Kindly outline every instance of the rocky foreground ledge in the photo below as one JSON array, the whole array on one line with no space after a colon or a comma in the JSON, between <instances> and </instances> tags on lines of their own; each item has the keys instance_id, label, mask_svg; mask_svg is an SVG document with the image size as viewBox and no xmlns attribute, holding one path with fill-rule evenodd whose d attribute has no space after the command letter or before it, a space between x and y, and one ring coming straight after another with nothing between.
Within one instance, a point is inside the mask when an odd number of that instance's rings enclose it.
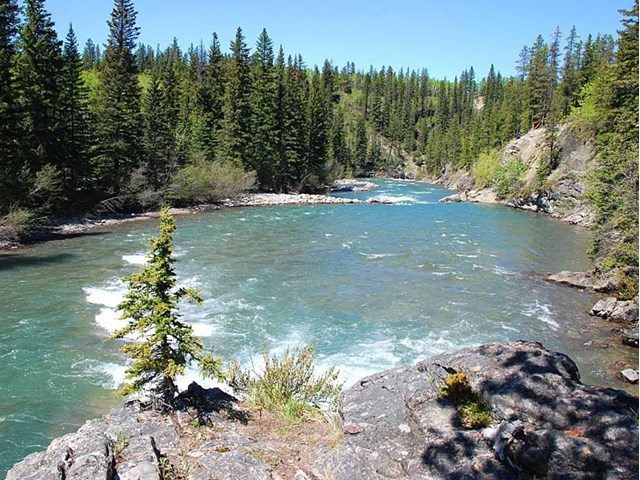
<instances>
[{"instance_id":1,"label":"rocky foreground ledge","mask_svg":"<svg viewBox=\"0 0 640 480\"><path fill-rule=\"evenodd\" d=\"M9 472L7 480L85 480L234 479L262 480L369 479L638 479L638 399L620 390L582 385L576 365L566 355L550 352L537 343L516 342L491 344L427 359L412 367L396 369L365 378L339 396L342 438L336 447L319 438L317 428L309 426L283 449L282 434L252 428L261 421L241 409L235 399L215 389L206 391L194 384L181 397L181 408L172 416L145 411L139 403L130 403L100 419L87 422L77 432L54 440L46 451L30 455ZM464 372L492 413L493 423L482 431L463 428L453 405L438 395L444 378L452 371ZM180 465L179 477L171 466Z\"/></svg>"}]
</instances>

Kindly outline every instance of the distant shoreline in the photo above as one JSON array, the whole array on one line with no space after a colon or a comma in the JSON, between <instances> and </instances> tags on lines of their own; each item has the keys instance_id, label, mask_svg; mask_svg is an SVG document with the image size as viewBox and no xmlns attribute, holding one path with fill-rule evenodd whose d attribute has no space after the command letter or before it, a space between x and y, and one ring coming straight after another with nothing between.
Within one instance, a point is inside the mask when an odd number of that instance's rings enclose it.
<instances>
[{"instance_id":1,"label":"distant shoreline","mask_svg":"<svg viewBox=\"0 0 640 480\"><path fill-rule=\"evenodd\" d=\"M60 223L47 225L38 228L22 242L0 241L0 252L2 253L18 251L27 246L41 243L84 235L92 231L132 222L148 221L159 217L160 212L156 210L147 212L139 213L107 214L100 218L78 217L64 218L60 219ZM350 199L319 194L286 194L264 193L248 193L233 199L229 199L213 204L203 204L181 208L173 208L169 211L174 215L187 215L220 210L226 208L249 207L264 207L288 205L354 204L359 204L364 202L354 199Z\"/></svg>"}]
</instances>

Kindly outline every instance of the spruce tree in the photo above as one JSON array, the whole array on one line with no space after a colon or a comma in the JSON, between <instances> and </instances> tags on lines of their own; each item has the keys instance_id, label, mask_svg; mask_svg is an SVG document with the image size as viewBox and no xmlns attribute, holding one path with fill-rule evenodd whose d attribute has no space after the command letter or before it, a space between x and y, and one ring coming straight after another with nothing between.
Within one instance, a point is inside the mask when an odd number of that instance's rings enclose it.
<instances>
[{"instance_id":1,"label":"spruce tree","mask_svg":"<svg viewBox=\"0 0 640 480\"><path fill-rule=\"evenodd\" d=\"M16 57L15 39L18 32L18 6L16 1L9 0L0 3L0 214L6 213L11 203L21 196L23 184L19 181L22 165L19 149L20 130L19 125L19 112L16 100L17 96L14 74L14 66Z\"/></svg>"},{"instance_id":2,"label":"spruce tree","mask_svg":"<svg viewBox=\"0 0 640 480\"><path fill-rule=\"evenodd\" d=\"M23 153L30 171L33 175L48 163L59 169L62 165L63 152L65 137L63 133L60 103L63 65L61 47L62 42L58 40L50 14L44 9L44 0L26 0L25 5L26 22L22 28L19 45L19 53L16 68L16 81L19 88L20 105L23 113Z\"/></svg>"},{"instance_id":3,"label":"spruce tree","mask_svg":"<svg viewBox=\"0 0 640 480\"><path fill-rule=\"evenodd\" d=\"M163 90L161 88L157 73L153 72L151 79L151 83L143 98L143 127L144 169L145 180L151 188L158 189L165 184L167 179L166 174L168 170L167 163L173 155L173 145L171 133L169 129L170 119L166 117L163 105L165 103Z\"/></svg>"},{"instance_id":4,"label":"spruce tree","mask_svg":"<svg viewBox=\"0 0 640 480\"><path fill-rule=\"evenodd\" d=\"M231 58L229 59L225 84L223 134L224 138L224 146L223 150L225 158L245 167L250 167L249 157L250 113L249 95L250 91L249 50L245 42L242 29L238 27L234 41L231 44Z\"/></svg>"},{"instance_id":5,"label":"spruce tree","mask_svg":"<svg viewBox=\"0 0 640 480\"><path fill-rule=\"evenodd\" d=\"M253 57L251 70L252 88L250 95L251 117L250 167L257 173L259 186L264 190L274 190L277 165L277 141L278 137L276 111L277 103L277 82L272 43L265 28L258 39Z\"/></svg>"},{"instance_id":6,"label":"spruce tree","mask_svg":"<svg viewBox=\"0 0 640 480\"><path fill-rule=\"evenodd\" d=\"M313 72L309 89L308 112L308 132L307 161L305 167L305 174L300 180L301 185L307 184L314 188L318 186L325 180L325 164L327 159L328 137L331 117L330 100L327 96L329 90L329 86L323 82L323 78L316 66Z\"/></svg>"},{"instance_id":7,"label":"spruce tree","mask_svg":"<svg viewBox=\"0 0 640 480\"><path fill-rule=\"evenodd\" d=\"M202 152L209 161L221 156L222 144L221 132L223 116L224 94L224 87L223 57L217 35L214 31L209 50L202 81L197 92L197 106L202 116L202 126L198 134Z\"/></svg>"},{"instance_id":8,"label":"spruce tree","mask_svg":"<svg viewBox=\"0 0 640 480\"><path fill-rule=\"evenodd\" d=\"M92 143L91 121L88 100L88 92L82 77L83 62L79 54L77 40L71 24L63 48L63 57L64 63L61 80L62 84L60 101L64 134L66 139L62 166L65 182L67 198L72 201L78 200L81 196L82 191L88 187L87 183L90 177L89 153Z\"/></svg>"},{"instance_id":9,"label":"spruce tree","mask_svg":"<svg viewBox=\"0 0 640 480\"><path fill-rule=\"evenodd\" d=\"M140 90L138 82L134 50L139 31L136 25L136 13L132 0L114 0L114 7L108 22L109 34L100 76L100 95L96 127L97 139L95 162L103 191L111 195L118 195L124 192L130 174L139 165L142 155L140 144L141 133Z\"/></svg>"},{"instance_id":10,"label":"spruce tree","mask_svg":"<svg viewBox=\"0 0 640 480\"><path fill-rule=\"evenodd\" d=\"M115 332L112 338L117 339L134 336L136 341L124 345L121 350L133 360L126 372L127 382L120 392L124 395L145 392L150 393L157 406L164 409L172 409L177 391L176 377L183 373L190 362L197 362L200 366L203 376L210 377L220 376L220 361L209 354L202 355L202 343L194 336L192 327L179 319L178 306L182 300L191 300L198 304L203 301L198 291L182 287L177 287L173 251L173 235L176 229L176 222L165 207L160 217L159 236L150 241L147 262L141 271L124 278L129 287L123 301L117 307L123 319L128 320L128 325Z\"/></svg>"},{"instance_id":11,"label":"spruce tree","mask_svg":"<svg viewBox=\"0 0 640 480\"><path fill-rule=\"evenodd\" d=\"M286 132L285 134L287 114L286 112L287 90L287 79L284 52L282 46L280 46L275 68L276 85L275 108L275 127L276 135L275 142L276 156L274 170L275 174L274 181L274 186L277 192L282 192L285 188L284 183L284 175L287 170L288 159L286 145Z\"/></svg>"},{"instance_id":12,"label":"spruce tree","mask_svg":"<svg viewBox=\"0 0 640 480\"><path fill-rule=\"evenodd\" d=\"M308 100L309 86L304 63L301 56L297 56L294 60L289 59L286 75L284 131L284 149L286 153L286 168L283 183L285 190L300 190L306 174L306 160L309 137Z\"/></svg>"}]
</instances>

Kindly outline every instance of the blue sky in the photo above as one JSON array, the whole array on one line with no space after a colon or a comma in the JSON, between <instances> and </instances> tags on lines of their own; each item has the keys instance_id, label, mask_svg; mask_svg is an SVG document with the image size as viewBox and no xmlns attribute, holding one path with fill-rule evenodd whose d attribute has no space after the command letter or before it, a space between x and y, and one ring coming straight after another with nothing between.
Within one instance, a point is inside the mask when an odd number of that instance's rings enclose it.
<instances>
[{"instance_id":1,"label":"blue sky","mask_svg":"<svg viewBox=\"0 0 640 480\"><path fill-rule=\"evenodd\" d=\"M176 37L183 48L202 41L208 46L212 32L216 31L225 50L238 26L242 27L248 46L253 47L262 28L266 28L276 47L282 44L286 54L301 53L308 65L321 64L327 57L340 67L352 60L360 70L389 64L395 69L406 67L417 69L426 67L432 77L451 79L472 64L479 77L486 75L491 63L506 76L514 74L515 61L523 45L532 44L539 33L548 40L556 26L560 27L564 39L574 24L583 39L590 33L615 33L620 26L618 9L631 7L633 0L487 0L483 1L457 0L438 1L432 0L303 0L286 2L270 0L136 0L135 4L141 33L139 41L164 48ZM105 42L108 32L106 23L113 5L112 0L48 0L46 4L62 39L72 21L81 46L89 37L101 45Z\"/></svg>"}]
</instances>

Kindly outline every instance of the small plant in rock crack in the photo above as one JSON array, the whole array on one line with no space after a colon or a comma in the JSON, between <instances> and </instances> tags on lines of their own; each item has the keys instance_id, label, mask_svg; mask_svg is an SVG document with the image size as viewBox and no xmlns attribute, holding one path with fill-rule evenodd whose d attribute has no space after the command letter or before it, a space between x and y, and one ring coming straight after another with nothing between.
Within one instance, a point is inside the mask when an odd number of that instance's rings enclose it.
<instances>
[{"instance_id":1,"label":"small plant in rock crack","mask_svg":"<svg viewBox=\"0 0 640 480\"><path fill-rule=\"evenodd\" d=\"M467 428L476 429L484 428L490 424L492 420L491 410L487 404L482 400L477 391L474 390L470 384L469 377L463 373L452 373L444 380L444 384L439 391L439 397L451 401L456 408L458 415L463 426Z\"/></svg>"}]
</instances>

